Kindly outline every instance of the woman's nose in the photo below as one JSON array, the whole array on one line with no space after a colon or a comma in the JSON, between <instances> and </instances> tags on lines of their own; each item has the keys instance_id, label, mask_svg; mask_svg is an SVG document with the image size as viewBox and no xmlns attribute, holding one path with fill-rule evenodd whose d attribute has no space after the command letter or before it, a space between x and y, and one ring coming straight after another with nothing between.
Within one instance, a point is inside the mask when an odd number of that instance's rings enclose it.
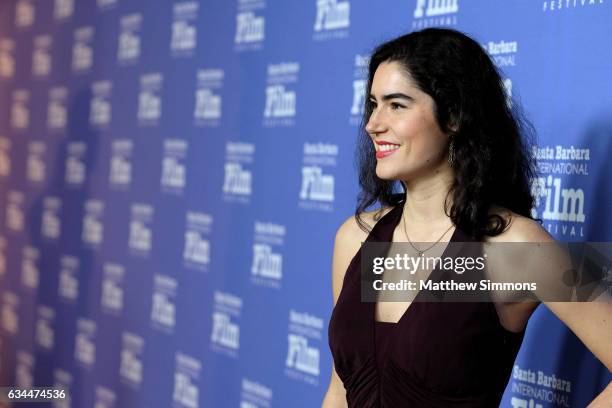
<instances>
[{"instance_id":1,"label":"woman's nose","mask_svg":"<svg viewBox=\"0 0 612 408\"><path fill-rule=\"evenodd\" d=\"M366 131L369 133L377 133L382 131L383 129L383 122L377 110L374 110L370 116L368 121L366 125Z\"/></svg>"}]
</instances>

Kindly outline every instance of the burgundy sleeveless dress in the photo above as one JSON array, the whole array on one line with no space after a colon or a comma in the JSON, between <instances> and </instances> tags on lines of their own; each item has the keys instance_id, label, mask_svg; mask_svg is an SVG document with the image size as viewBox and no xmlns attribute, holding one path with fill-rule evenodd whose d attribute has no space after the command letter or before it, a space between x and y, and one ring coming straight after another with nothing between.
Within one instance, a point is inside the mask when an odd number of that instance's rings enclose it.
<instances>
[{"instance_id":1,"label":"burgundy sleeveless dress","mask_svg":"<svg viewBox=\"0 0 612 408\"><path fill-rule=\"evenodd\" d=\"M517 333L508 331L501 326L494 304L490 302L419 302L420 292L397 323L375 322L375 302L361 302L360 250L353 258L346 272L339 297L329 322L328 339L336 370L345 387L348 406L361 408L376 407L412 407L423 408L454 407L487 408L498 407L511 373L514 360L522 342L524 331ZM403 200L378 221L365 242L392 242L394 229L402 217ZM469 242L474 240L456 228L450 242ZM436 281L442 272L433 270L429 279Z\"/></svg>"}]
</instances>

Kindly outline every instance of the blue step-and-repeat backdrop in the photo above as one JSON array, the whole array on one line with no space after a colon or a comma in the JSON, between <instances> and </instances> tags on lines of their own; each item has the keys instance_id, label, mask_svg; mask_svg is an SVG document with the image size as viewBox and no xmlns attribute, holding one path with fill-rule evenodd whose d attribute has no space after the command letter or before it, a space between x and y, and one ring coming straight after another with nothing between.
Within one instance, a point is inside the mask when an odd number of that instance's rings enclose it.
<instances>
[{"instance_id":1,"label":"blue step-and-repeat backdrop","mask_svg":"<svg viewBox=\"0 0 612 408\"><path fill-rule=\"evenodd\" d=\"M355 209L357 186L353 157L361 112L368 54L380 42L405 32L432 26L451 26L475 36L501 69L513 103L522 103L540 136L532 151L538 160L539 175L532 183L539 203L533 214L561 241L612 241L610 158L612 150L612 2L605 0L383 0L199 0L2 0L0 6L0 383L23 386L52 385L68 389L72 399L53 407L318 407L328 384L332 362L327 342L327 326L332 307L331 260L335 230ZM609 371L542 305L533 317L501 406L517 408L584 407L610 380Z\"/></svg>"}]
</instances>

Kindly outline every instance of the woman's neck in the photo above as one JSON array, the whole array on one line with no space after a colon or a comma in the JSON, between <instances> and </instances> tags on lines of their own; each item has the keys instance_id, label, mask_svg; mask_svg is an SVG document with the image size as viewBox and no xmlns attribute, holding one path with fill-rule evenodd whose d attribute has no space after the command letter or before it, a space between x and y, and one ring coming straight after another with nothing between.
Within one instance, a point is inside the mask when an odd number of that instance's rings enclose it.
<instances>
[{"instance_id":1,"label":"woman's neck","mask_svg":"<svg viewBox=\"0 0 612 408\"><path fill-rule=\"evenodd\" d=\"M407 225L411 225L415 227L421 227L425 225L432 227L443 224L448 224L448 217L445 211L445 202L449 190L452 184L454 176L450 168L436 170L432 176L406 181L402 181L406 190L406 200L403 210L404 215ZM449 205L452 204L451 197L449 197Z\"/></svg>"}]
</instances>

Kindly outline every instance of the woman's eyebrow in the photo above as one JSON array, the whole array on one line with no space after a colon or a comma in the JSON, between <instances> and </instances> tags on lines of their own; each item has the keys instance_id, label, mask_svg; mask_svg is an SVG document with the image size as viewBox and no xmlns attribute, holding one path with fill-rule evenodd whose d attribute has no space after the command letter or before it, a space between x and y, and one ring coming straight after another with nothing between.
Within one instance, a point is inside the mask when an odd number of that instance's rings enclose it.
<instances>
[{"instance_id":1,"label":"woman's eyebrow","mask_svg":"<svg viewBox=\"0 0 612 408\"><path fill-rule=\"evenodd\" d=\"M411 101L415 99L403 93L392 93L390 94L384 95L382 98L383 101L385 101L393 99L405 99ZM372 99L376 99L373 94L370 94L369 98Z\"/></svg>"}]
</instances>

